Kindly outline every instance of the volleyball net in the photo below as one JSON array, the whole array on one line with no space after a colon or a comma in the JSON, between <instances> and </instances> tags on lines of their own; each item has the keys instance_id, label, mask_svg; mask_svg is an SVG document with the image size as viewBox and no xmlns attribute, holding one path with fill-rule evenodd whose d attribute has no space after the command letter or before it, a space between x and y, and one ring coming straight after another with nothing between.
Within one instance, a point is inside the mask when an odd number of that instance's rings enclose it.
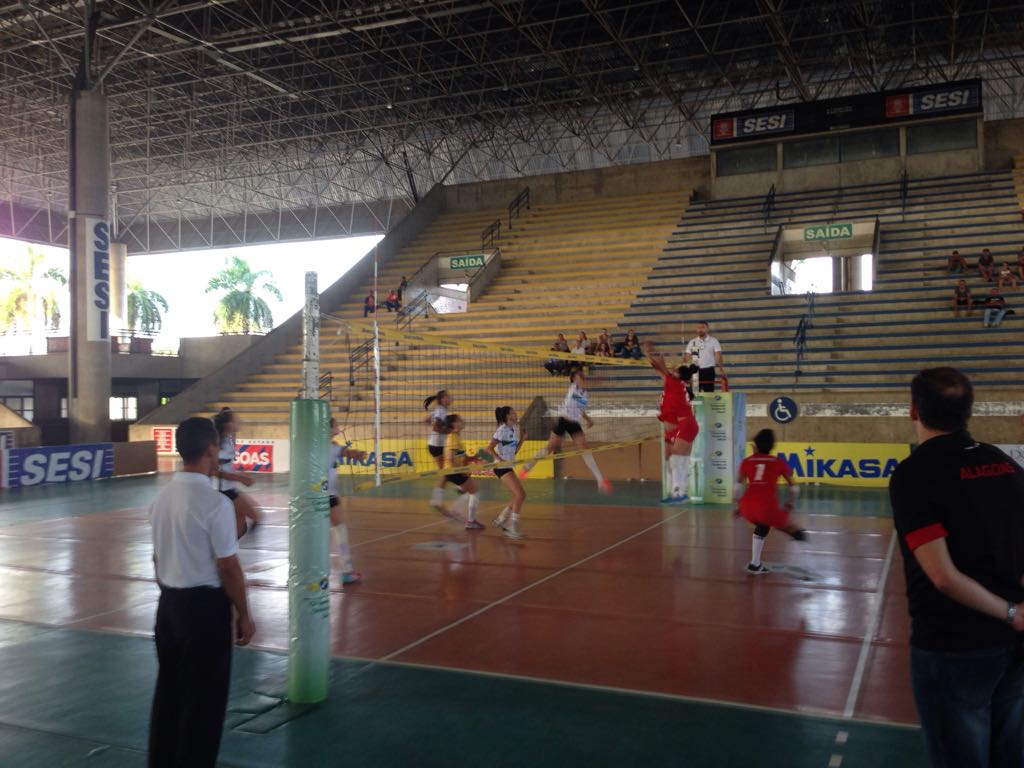
<instances>
[{"instance_id":1,"label":"volleyball net","mask_svg":"<svg viewBox=\"0 0 1024 768\"><path fill-rule=\"evenodd\" d=\"M647 361L553 352L540 349L467 340L439 334L407 331L393 324L337 318L327 315L322 317L321 364L333 371L332 392L333 414L341 431L336 441L367 453L365 459L345 459L343 470L356 476L356 490L433 476L453 468L440 469L428 446L437 399L424 403L444 391L447 413L461 417L460 441L467 455L473 458L471 474L488 475L493 467L512 465L483 454L496 429L495 408L509 406L515 410L525 439L514 464L524 464L546 445L568 391L571 371L582 370L593 426L584 425L590 451L599 455L658 439L662 430L654 417L661 388ZM530 478L553 478L557 461L582 454L567 434L559 450L536 464ZM443 435L433 441L439 447L445 443ZM639 381L647 386L638 394Z\"/></svg>"}]
</instances>

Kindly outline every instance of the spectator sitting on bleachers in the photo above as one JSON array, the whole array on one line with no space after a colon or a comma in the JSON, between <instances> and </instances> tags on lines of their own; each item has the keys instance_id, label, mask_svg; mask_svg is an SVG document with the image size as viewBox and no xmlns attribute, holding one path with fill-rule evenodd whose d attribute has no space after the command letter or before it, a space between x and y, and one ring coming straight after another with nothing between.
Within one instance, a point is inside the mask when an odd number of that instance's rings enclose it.
<instances>
[{"instance_id":1,"label":"spectator sitting on bleachers","mask_svg":"<svg viewBox=\"0 0 1024 768\"><path fill-rule=\"evenodd\" d=\"M996 327L1000 325L1008 310L1004 297L999 294L998 288L993 287L984 302L983 327Z\"/></svg>"},{"instance_id":2,"label":"spectator sitting on bleachers","mask_svg":"<svg viewBox=\"0 0 1024 768\"><path fill-rule=\"evenodd\" d=\"M388 312L400 309L400 302L396 289L391 289L386 298L386 308Z\"/></svg>"},{"instance_id":3,"label":"spectator sitting on bleachers","mask_svg":"<svg viewBox=\"0 0 1024 768\"><path fill-rule=\"evenodd\" d=\"M574 345L570 350L570 354L585 355L590 353L590 343L585 332L581 331Z\"/></svg>"},{"instance_id":4,"label":"spectator sitting on bleachers","mask_svg":"<svg viewBox=\"0 0 1024 768\"><path fill-rule=\"evenodd\" d=\"M633 329L629 329L624 341L615 348L615 356L622 357L630 357L634 359L640 359L643 355L639 340Z\"/></svg>"},{"instance_id":5,"label":"spectator sitting on bleachers","mask_svg":"<svg viewBox=\"0 0 1024 768\"><path fill-rule=\"evenodd\" d=\"M612 341L612 338L607 329L603 329L597 340L597 345L599 346L603 343L607 344L609 348L614 348L614 345Z\"/></svg>"},{"instance_id":6,"label":"spectator sitting on bleachers","mask_svg":"<svg viewBox=\"0 0 1024 768\"><path fill-rule=\"evenodd\" d=\"M1006 263L999 269L997 287L1001 290L1006 285L1015 290L1017 286L1017 280L1016 276L1008 263Z\"/></svg>"},{"instance_id":7,"label":"spectator sitting on bleachers","mask_svg":"<svg viewBox=\"0 0 1024 768\"><path fill-rule=\"evenodd\" d=\"M966 316L971 318L973 311L973 304L970 290L967 285L965 280L961 279L954 290L952 302L952 306L954 317L959 318L962 306L966 308Z\"/></svg>"},{"instance_id":8,"label":"spectator sitting on bleachers","mask_svg":"<svg viewBox=\"0 0 1024 768\"><path fill-rule=\"evenodd\" d=\"M993 282L993 273L994 259L989 249L983 249L978 261L978 268L981 278L989 282Z\"/></svg>"},{"instance_id":9,"label":"spectator sitting on bleachers","mask_svg":"<svg viewBox=\"0 0 1024 768\"><path fill-rule=\"evenodd\" d=\"M371 291L364 300L364 319L370 314L375 313L375 301L373 293Z\"/></svg>"},{"instance_id":10,"label":"spectator sitting on bleachers","mask_svg":"<svg viewBox=\"0 0 1024 768\"><path fill-rule=\"evenodd\" d=\"M958 250L953 250L951 254L947 258L947 273L951 272L956 273L966 273L968 269L968 266L964 257L960 254Z\"/></svg>"},{"instance_id":11,"label":"spectator sitting on bleachers","mask_svg":"<svg viewBox=\"0 0 1024 768\"><path fill-rule=\"evenodd\" d=\"M596 356L607 357L612 357L613 355L611 347L608 341L599 341L596 348L595 353Z\"/></svg>"},{"instance_id":12,"label":"spectator sitting on bleachers","mask_svg":"<svg viewBox=\"0 0 1024 768\"><path fill-rule=\"evenodd\" d=\"M570 362L559 358L551 358L544 365L545 369L552 375L567 373ZM568 353L569 347L567 342L563 333L559 333L555 342L550 349L553 351Z\"/></svg>"}]
</instances>

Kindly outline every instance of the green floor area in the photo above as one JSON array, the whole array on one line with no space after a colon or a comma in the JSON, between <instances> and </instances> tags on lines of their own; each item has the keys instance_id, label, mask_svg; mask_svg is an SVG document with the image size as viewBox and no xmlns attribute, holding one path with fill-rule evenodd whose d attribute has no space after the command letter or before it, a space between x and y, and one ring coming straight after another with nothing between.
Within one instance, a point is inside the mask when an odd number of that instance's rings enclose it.
<instances>
[{"instance_id":1,"label":"green floor area","mask_svg":"<svg viewBox=\"0 0 1024 768\"><path fill-rule=\"evenodd\" d=\"M314 707L295 707L283 701L287 660L284 655L243 649L235 653L232 692L220 762L226 766L308 768L312 766L438 766L564 766L587 765L794 768L822 768L840 754L843 768L876 768L881 764L913 768L926 765L917 729L847 722L650 696L473 674L335 659L332 663L329 701ZM39 627L0 620L0 764L6 768L145 765L148 711L155 674L155 652L149 639ZM839 731L846 732L845 744L836 744Z\"/></svg>"}]
</instances>

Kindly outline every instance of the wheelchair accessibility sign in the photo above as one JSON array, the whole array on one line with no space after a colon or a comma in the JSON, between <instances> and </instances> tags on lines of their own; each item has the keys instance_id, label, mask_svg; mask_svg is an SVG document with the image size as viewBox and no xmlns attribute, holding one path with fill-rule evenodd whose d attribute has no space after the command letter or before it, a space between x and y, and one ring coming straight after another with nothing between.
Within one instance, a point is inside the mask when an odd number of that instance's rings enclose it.
<instances>
[{"instance_id":1,"label":"wheelchair accessibility sign","mask_svg":"<svg viewBox=\"0 0 1024 768\"><path fill-rule=\"evenodd\" d=\"M771 418L776 422L780 424L787 424L795 420L798 414L798 409L795 401L787 397L777 397L769 404L768 411Z\"/></svg>"}]
</instances>

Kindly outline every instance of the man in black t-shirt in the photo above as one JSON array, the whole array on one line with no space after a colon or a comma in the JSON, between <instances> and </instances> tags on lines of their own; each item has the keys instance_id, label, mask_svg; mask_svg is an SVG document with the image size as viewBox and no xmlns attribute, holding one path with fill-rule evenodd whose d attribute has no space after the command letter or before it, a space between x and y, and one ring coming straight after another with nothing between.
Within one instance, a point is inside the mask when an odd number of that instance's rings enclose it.
<instances>
[{"instance_id":1,"label":"man in black t-shirt","mask_svg":"<svg viewBox=\"0 0 1024 768\"><path fill-rule=\"evenodd\" d=\"M922 371L912 382L911 416L920 446L892 474L889 491L903 559L911 619L911 672L914 696L932 763L937 768L1024 767L1024 657L1021 634L1024 630L1024 470L997 447L974 441L966 430L974 398L971 382L954 368L935 368Z\"/></svg>"}]
</instances>

